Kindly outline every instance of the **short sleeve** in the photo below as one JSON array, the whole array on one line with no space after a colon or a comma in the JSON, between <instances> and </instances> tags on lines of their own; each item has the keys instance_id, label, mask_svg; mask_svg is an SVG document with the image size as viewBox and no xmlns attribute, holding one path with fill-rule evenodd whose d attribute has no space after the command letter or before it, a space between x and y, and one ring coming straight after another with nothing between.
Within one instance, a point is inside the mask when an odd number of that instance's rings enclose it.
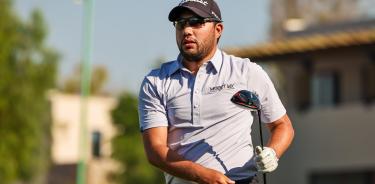
<instances>
[{"instance_id":1,"label":"short sleeve","mask_svg":"<svg viewBox=\"0 0 375 184\"><path fill-rule=\"evenodd\" d=\"M158 127L168 126L168 122L166 114L166 109L164 104L163 106L162 100L156 88L156 84L152 84L147 76L145 78L142 83L139 94L139 102L138 106L140 125L140 129L142 132L147 129L151 128Z\"/></svg>"},{"instance_id":2,"label":"short sleeve","mask_svg":"<svg viewBox=\"0 0 375 184\"><path fill-rule=\"evenodd\" d=\"M261 105L261 112L262 122L266 123L270 123L275 121L279 119L286 114L286 110L282 103L276 90L271 80L268 75L263 69L262 67L252 62L248 62L250 63L249 74L249 78L248 85L249 89L257 94L259 98Z\"/></svg>"}]
</instances>

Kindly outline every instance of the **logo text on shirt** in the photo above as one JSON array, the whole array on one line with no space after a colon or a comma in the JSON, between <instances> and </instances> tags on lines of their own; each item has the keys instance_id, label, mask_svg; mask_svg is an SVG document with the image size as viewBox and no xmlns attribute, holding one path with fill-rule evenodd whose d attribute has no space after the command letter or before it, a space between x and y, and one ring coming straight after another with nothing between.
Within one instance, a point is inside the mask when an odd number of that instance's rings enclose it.
<instances>
[{"instance_id":1,"label":"logo text on shirt","mask_svg":"<svg viewBox=\"0 0 375 184\"><path fill-rule=\"evenodd\" d=\"M218 92L224 89L234 89L234 84L223 84L219 86L209 87L210 94L211 93Z\"/></svg>"}]
</instances>

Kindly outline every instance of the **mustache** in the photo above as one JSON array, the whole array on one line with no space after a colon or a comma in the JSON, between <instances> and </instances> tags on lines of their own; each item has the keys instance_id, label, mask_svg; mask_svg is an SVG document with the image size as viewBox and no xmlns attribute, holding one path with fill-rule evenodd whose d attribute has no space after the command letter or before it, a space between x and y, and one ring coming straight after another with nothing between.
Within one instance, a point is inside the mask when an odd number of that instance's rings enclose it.
<instances>
[{"instance_id":1,"label":"mustache","mask_svg":"<svg viewBox=\"0 0 375 184\"><path fill-rule=\"evenodd\" d=\"M183 38L181 41L182 44L189 43L197 43L197 40L193 38Z\"/></svg>"}]
</instances>

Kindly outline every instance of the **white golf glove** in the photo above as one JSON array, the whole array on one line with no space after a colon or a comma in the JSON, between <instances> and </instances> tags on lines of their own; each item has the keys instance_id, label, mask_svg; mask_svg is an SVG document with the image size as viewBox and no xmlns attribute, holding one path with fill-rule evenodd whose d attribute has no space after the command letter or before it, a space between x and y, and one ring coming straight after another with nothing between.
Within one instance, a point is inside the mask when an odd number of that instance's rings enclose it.
<instances>
[{"instance_id":1,"label":"white golf glove","mask_svg":"<svg viewBox=\"0 0 375 184\"><path fill-rule=\"evenodd\" d=\"M266 173L274 171L277 168L278 164L278 159L275 152L272 148L268 147L264 147L262 151L262 147L258 146L256 148L256 157L255 155L256 166L259 172Z\"/></svg>"}]
</instances>

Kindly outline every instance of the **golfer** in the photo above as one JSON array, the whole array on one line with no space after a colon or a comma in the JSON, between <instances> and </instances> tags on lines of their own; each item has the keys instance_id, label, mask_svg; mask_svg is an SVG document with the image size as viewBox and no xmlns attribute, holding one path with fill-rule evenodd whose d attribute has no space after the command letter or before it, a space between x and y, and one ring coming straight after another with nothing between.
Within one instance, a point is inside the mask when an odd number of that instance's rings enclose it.
<instances>
[{"instance_id":1,"label":"golfer","mask_svg":"<svg viewBox=\"0 0 375 184\"><path fill-rule=\"evenodd\" d=\"M145 151L150 163L163 171L164 171L167 184L246 184L251 183L258 172L264 173L273 171L277 168L279 159L291 144L294 134L292 125L269 77L261 67L248 59L240 58L226 54L218 48L218 43L223 31L224 27L219 7L214 0L184 0L171 10L168 17L175 27L177 45L180 52L176 60L164 63L160 68L151 71L145 78L140 89L139 103L140 128L142 133ZM253 118L249 110L244 109L230 101L231 97L239 90L247 90L257 94L260 100L262 121L267 124L270 131L270 137L265 147L256 154L251 138L251 126Z\"/></svg>"}]
</instances>

